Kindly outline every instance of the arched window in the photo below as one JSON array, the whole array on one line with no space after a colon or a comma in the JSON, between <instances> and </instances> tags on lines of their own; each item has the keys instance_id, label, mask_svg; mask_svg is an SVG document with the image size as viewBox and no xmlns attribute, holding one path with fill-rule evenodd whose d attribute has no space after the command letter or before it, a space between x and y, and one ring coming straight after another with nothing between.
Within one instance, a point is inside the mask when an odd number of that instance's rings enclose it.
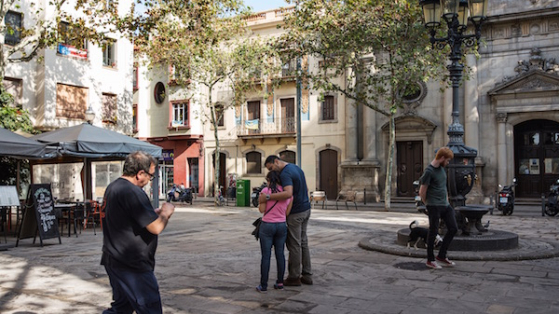
<instances>
[{"instance_id":1,"label":"arched window","mask_svg":"<svg viewBox=\"0 0 559 314\"><path fill-rule=\"evenodd\" d=\"M279 157L284 161L285 161L289 163L296 164L296 153L291 151L286 150L279 153Z\"/></svg>"},{"instance_id":2,"label":"arched window","mask_svg":"<svg viewBox=\"0 0 559 314\"><path fill-rule=\"evenodd\" d=\"M257 152L250 152L246 154L247 172L247 174L261 174L262 164L262 160L261 153Z\"/></svg>"}]
</instances>

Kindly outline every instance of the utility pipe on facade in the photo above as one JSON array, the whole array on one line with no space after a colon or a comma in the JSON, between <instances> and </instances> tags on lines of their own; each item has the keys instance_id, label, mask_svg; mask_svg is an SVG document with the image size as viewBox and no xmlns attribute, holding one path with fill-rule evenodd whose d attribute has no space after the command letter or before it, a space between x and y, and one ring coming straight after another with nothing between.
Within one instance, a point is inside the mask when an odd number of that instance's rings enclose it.
<instances>
[{"instance_id":1,"label":"utility pipe on facade","mask_svg":"<svg viewBox=\"0 0 559 314\"><path fill-rule=\"evenodd\" d=\"M301 100L302 96L301 85L301 59L299 56L297 59L297 84L296 82L297 94L296 109L297 113L296 117L297 121L296 134L297 165L302 168L301 161L302 150L301 143Z\"/></svg>"}]
</instances>

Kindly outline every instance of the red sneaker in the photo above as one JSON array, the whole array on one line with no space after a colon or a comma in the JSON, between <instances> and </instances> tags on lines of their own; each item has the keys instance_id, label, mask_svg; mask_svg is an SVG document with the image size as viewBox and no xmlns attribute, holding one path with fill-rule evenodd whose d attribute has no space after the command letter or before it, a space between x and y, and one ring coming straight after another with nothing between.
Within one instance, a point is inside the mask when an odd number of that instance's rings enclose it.
<instances>
[{"instance_id":1,"label":"red sneaker","mask_svg":"<svg viewBox=\"0 0 559 314\"><path fill-rule=\"evenodd\" d=\"M442 266L450 267L454 267L456 264L448 259L449 258L444 258L436 257L436 260L441 263Z\"/></svg>"}]
</instances>

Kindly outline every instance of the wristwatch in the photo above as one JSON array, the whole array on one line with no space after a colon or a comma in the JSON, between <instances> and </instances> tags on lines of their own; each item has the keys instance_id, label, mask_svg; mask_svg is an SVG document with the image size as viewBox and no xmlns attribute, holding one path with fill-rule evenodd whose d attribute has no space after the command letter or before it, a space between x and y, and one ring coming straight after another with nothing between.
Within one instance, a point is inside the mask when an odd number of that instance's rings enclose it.
<instances>
[{"instance_id":1,"label":"wristwatch","mask_svg":"<svg viewBox=\"0 0 559 314\"><path fill-rule=\"evenodd\" d=\"M264 194L266 195L266 199L267 201L270 200L270 196L271 198L270 194Z\"/></svg>"}]
</instances>

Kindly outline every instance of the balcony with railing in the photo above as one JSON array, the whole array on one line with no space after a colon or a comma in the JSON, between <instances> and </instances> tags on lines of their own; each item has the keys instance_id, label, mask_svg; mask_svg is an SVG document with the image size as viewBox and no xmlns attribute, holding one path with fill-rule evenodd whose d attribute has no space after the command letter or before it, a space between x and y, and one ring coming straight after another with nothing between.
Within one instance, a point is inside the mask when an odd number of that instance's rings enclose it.
<instances>
[{"instance_id":1,"label":"balcony with railing","mask_svg":"<svg viewBox=\"0 0 559 314\"><path fill-rule=\"evenodd\" d=\"M288 7L280 8L266 11L258 12L246 17L245 16L245 20L249 26L251 26L268 23L278 23L282 21L286 16L295 12L295 6L290 6Z\"/></svg>"},{"instance_id":2,"label":"balcony with railing","mask_svg":"<svg viewBox=\"0 0 559 314\"><path fill-rule=\"evenodd\" d=\"M291 117L289 118L277 119L272 122L267 122L266 119L261 119L243 120L240 125L237 126L237 131L236 133L239 138L254 138L277 137L294 137L296 131L295 118Z\"/></svg>"},{"instance_id":3,"label":"balcony with railing","mask_svg":"<svg viewBox=\"0 0 559 314\"><path fill-rule=\"evenodd\" d=\"M296 78L297 70L297 60L294 59L287 62L282 65L282 71L281 76L283 80L289 80L294 79Z\"/></svg>"}]
</instances>

